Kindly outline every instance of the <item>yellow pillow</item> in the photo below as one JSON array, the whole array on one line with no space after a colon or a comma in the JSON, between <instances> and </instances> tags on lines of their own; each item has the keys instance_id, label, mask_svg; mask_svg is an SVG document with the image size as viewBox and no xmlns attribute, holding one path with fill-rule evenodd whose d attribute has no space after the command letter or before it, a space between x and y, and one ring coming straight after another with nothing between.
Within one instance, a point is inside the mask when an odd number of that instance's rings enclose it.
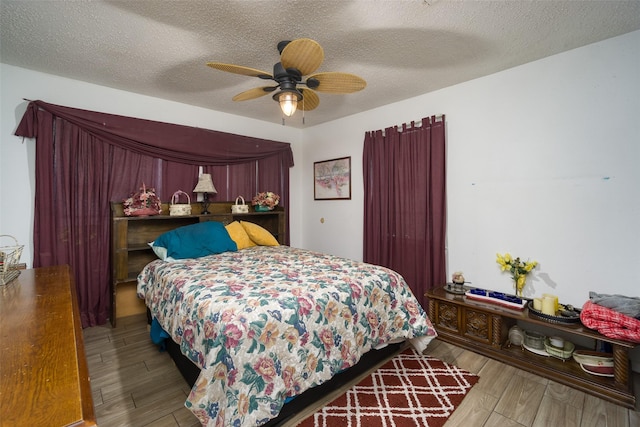
<instances>
[{"instance_id":1,"label":"yellow pillow","mask_svg":"<svg viewBox=\"0 0 640 427\"><path fill-rule=\"evenodd\" d=\"M256 244L262 246L279 246L279 243L271 233L262 227L254 223L243 221L240 222L244 228L250 239Z\"/></svg>"},{"instance_id":2,"label":"yellow pillow","mask_svg":"<svg viewBox=\"0 0 640 427\"><path fill-rule=\"evenodd\" d=\"M256 244L249 236L242 225L238 221L234 221L226 226L225 227L231 238L236 244L238 249L239 250L251 247L256 246Z\"/></svg>"}]
</instances>

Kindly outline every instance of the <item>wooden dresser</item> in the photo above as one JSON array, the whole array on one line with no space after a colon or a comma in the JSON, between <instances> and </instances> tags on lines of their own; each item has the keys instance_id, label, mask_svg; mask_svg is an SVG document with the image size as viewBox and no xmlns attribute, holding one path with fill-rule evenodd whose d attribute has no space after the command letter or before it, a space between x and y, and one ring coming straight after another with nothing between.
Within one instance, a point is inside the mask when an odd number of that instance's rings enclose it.
<instances>
[{"instance_id":1,"label":"wooden dresser","mask_svg":"<svg viewBox=\"0 0 640 427\"><path fill-rule=\"evenodd\" d=\"M73 278L69 265L23 270L18 277L6 285L0 287L0 425L13 427L26 426L96 426L92 397L84 349L82 330Z\"/></svg>"}]
</instances>

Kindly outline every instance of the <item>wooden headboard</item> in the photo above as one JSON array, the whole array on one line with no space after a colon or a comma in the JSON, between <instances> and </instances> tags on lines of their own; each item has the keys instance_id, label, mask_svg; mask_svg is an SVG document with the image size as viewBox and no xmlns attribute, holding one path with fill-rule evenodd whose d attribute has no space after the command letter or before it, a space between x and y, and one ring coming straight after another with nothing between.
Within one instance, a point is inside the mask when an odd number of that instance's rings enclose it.
<instances>
[{"instance_id":1,"label":"wooden headboard","mask_svg":"<svg viewBox=\"0 0 640 427\"><path fill-rule=\"evenodd\" d=\"M259 225L273 234L280 244L287 244L286 214L284 208L280 206L269 212L256 212L251 205L247 214L231 214L231 207L235 202L211 202L208 207L209 214L201 214L203 206L199 203L191 203L191 215L179 216L169 216L169 203L163 203L161 215L141 217L125 217L122 203L111 203L111 275L112 299L111 322L115 328L117 318L144 312L145 308L135 296L135 290L138 275L145 265L157 258L147 243L153 241L164 232L183 226L205 221L217 221L228 224L234 221L248 221ZM124 295L118 296L118 289L126 290ZM116 310L117 305L123 309L119 316Z\"/></svg>"}]
</instances>

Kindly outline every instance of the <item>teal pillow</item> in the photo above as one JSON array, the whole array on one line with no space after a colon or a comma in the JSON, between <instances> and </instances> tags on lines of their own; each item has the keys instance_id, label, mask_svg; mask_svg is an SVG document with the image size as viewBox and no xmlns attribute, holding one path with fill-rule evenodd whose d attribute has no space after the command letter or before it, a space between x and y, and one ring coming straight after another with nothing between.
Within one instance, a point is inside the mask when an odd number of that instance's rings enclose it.
<instances>
[{"instance_id":1,"label":"teal pillow","mask_svg":"<svg viewBox=\"0 0 640 427\"><path fill-rule=\"evenodd\" d=\"M177 259L196 258L228 251L237 251L237 245L231 238L225 227L221 222L211 221L207 221L191 225L180 227L160 235L153 243L154 247L166 248L166 257Z\"/></svg>"}]
</instances>

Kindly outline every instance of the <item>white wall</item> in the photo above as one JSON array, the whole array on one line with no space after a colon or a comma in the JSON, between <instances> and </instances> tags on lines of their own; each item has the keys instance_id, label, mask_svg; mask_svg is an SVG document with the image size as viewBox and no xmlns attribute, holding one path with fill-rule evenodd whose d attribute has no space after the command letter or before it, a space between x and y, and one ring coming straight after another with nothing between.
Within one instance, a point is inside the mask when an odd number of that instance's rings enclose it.
<instances>
[{"instance_id":1,"label":"white wall","mask_svg":"<svg viewBox=\"0 0 640 427\"><path fill-rule=\"evenodd\" d=\"M628 34L415 98L305 130L303 155L298 164L303 166L302 180L305 185L302 192L303 246L358 259L362 258L363 209L362 152L365 131L379 129L433 115L446 114L447 135L448 241L448 275L460 269L475 286L506 292L514 291L508 273L501 273L495 261L496 252L538 260L539 266L529 279L524 295L533 296L548 292L558 295L561 302L582 306L591 291L637 296L640 283L640 168L636 167L640 159L640 31ZM351 201L313 201L312 162L351 155L353 195Z\"/></svg>"},{"instance_id":2,"label":"white wall","mask_svg":"<svg viewBox=\"0 0 640 427\"><path fill-rule=\"evenodd\" d=\"M624 35L496 74L326 124L298 130L276 124L251 120L3 65L0 69L1 88L0 171L0 234L12 234L27 245L24 261L31 263L33 192L33 144L12 135L27 104L22 99L38 99L58 104L292 142L296 165L292 171L292 245L320 250L357 259L362 259L362 146L365 132L433 115L446 114L448 139L448 271L462 270L473 285L508 292L513 290L508 275L500 272L495 261L496 252L507 252L540 262L525 291L528 296L549 292L559 295L561 302L583 305L590 291L638 296L640 249L636 242L640 236L640 199L638 195L640 146L640 31ZM352 199L348 201L313 201L312 162L345 156L352 156Z\"/></svg>"},{"instance_id":3,"label":"white wall","mask_svg":"<svg viewBox=\"0 0 640 427\"><path fill-rule=\"evenodd\" d=\"M25 99L40 100L54 104L146 119L180 124L292 143L294 160L300 157L301 130L262 121L253 120L200 108L94 85L6 65L0 63L0 233L14 236L25 247L21 260L31 267L33 258L33 204L35 188L35 145L32 140L14 136L15 131L27 106ZM298 238L301 234L299 217L292 214L291 223L292 245L300 245ZM299 189L301 167L297 165L291 169L291 189L294 195ZM294 196L290 208L295 212L300 208L298 198Z\"/></svg>"}]
</instances>

